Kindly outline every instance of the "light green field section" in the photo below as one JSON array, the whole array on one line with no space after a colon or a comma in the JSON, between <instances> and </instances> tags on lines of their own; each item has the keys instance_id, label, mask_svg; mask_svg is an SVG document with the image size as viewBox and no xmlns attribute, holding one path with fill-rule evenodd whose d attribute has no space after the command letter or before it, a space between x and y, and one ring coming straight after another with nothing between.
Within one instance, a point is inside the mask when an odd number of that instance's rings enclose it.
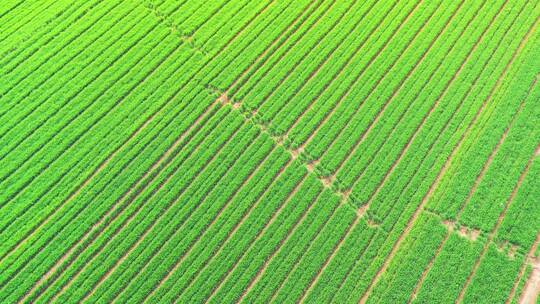
<instances>
[{"instance_id":1,"label":"light green field section","mask_svg":"<svg viewBox=\"0 0 540 304\"><path fill-rule=\"evenodd\" d=\"M159 1L111 0L67 1L3 0L0 8L0 303L510 303L530 303L540 291L540 261L540 2L524 0L413 0L297 0L167 0Z\"/></svg>"}]
</instances>

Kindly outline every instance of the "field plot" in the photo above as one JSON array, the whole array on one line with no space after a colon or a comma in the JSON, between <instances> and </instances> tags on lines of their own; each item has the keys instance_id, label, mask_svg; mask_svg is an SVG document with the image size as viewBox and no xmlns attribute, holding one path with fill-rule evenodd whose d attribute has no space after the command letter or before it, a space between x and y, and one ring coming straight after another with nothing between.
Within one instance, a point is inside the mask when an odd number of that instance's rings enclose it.
<instances>
[{"instance_id":1,"label":"field plot","mask_svg":"<svg viewBox=\"0 0 540 304\"><path fill-rule=\"evenodd\" d=\"M540 2L532 0L294 0L110 0L66 1L5 0L0 8L0 303L491 303L540 303Z\"/></svg>"}]
</instances>

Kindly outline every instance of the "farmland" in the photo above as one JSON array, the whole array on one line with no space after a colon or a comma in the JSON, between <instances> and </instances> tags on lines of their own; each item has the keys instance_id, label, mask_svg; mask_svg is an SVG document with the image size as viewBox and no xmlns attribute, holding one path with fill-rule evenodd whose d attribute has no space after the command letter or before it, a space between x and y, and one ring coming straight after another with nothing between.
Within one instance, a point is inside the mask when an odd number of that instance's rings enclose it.
<instances>
[{"instance_id":1,"label":"farmland","mask_svg":"<svg viewBox=\"0 0 540 304\"><path fill-rule=\"evenodd\" d=\"M0 12L0 303L517 303L540 303L540 2L532 0L458 0L295 0L104 0L70 1L4 0Z\"/></svg>"}]
</instances>

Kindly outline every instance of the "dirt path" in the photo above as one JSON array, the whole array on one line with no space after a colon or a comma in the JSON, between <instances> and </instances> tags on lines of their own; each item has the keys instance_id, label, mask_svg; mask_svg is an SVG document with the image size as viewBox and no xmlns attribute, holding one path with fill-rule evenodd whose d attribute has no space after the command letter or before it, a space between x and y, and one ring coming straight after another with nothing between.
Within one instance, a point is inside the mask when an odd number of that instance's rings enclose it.
<instances>
[{"instance_id":1,"label":"dirt path","mask_svg":"<svg viewBox=\"0 0 540 304\"><path fill-rule=\"evenodd\" d=\"M533 269L531 274L526 284L522 295L519 301L520 304L532 304L537 303L538 298L540 293L540 258L536 258L532 263Z\"/></svg>"}]
</instances>

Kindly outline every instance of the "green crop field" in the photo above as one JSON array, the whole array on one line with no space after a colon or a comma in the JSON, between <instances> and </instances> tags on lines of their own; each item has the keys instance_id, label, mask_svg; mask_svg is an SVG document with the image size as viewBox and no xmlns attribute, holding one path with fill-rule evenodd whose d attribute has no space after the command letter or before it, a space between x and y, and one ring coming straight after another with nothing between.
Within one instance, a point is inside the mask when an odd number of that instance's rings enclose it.
<instances>
[{"instance_id":1,"label":"green crop field","mask_svg":"<svg viewBox=\"0 0 540 304\"><path fill-rule=\"evenodd\" d=\"M0 303L490 303L540 303L540 17L540 0L13 0L2 0L0 6Z\"/></svg>"}]
</instances>

